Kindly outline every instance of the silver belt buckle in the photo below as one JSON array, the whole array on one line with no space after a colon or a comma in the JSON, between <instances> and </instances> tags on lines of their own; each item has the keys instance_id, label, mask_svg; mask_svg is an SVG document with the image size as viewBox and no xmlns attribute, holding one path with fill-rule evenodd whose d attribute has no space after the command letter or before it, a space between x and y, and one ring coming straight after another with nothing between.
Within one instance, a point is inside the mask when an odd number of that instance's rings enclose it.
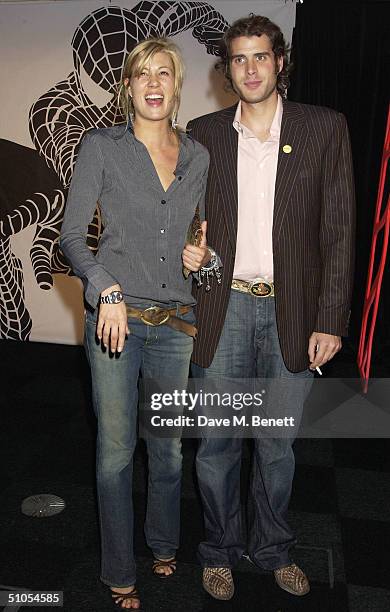
<instances>
[{"instance_id":1,"label":"silver belt buckle","mask_svg":"<svg viewBox=\"0 0 390 612\"><path fill-rule=\"evenodd\" d=\"M250 285L249 289L250 293L256 297L269 297L272 293L272 285L266 281L262 279L255 279Z\"/></svg>"}]
</instances>

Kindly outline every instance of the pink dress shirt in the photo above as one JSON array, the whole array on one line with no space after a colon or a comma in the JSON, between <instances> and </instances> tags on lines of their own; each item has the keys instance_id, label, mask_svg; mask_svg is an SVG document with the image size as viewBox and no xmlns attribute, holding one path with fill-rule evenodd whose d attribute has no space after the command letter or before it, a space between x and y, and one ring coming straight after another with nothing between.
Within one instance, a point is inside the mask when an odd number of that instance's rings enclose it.
<instances>
[{"instance_id":1,"label":"pink dress shirt","mask_svg":"<svg viewBox=\"0 0 390 612\"><path fill-rule=\"evenodd\" d=\"M241 100L238 105L233 124L238 133L238 162L237 166L238 186L238 227L236 253L233 278L249 281L259 277L269 281L273 281L273 265L272 232L275 186L281 125L283 109L282 99L279 95L277 107L271 126L269 138L263 143L241 122Z\"/></svg>"}]
</instances>

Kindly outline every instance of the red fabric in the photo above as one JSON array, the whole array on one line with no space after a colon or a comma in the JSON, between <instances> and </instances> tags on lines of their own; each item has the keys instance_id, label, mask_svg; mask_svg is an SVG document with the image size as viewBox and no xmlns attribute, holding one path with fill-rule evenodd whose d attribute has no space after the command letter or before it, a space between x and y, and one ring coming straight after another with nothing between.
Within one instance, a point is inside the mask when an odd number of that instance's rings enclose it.
<instances>
[{"instance_id":1,"label":"red fabric","mask_svg":"<svg viewBox=\"0 0 390 612\"><path fill-rule=\"evenodd\" d=\"M365 298L357 362L362 380L364 393L367 392L370 373L372 347L384 270L386 261L388 247L390 223L390 196L385 206L384 199L384 190L386 174L390 155L390 107L389 105L388 117L386 129L377 199L372 241ZM379 233L384 231L382 251L378 268L374 277L374 265L376 253L376 246Z\"/></svg>"}]
</instances>

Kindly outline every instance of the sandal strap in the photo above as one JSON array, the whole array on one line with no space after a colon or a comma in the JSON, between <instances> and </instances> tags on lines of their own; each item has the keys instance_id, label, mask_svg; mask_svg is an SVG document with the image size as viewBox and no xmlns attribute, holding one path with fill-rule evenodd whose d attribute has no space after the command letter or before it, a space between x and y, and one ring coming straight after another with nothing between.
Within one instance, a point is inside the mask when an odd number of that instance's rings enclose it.
<instances>
[{"instance_id":1,"label":"sandal strap","mask_svg":"<svg viewBox=\"0 0 390 612\"><path fill-rule=\"evenodd\" d=\"M156 576L166 578L172 576L175 572L177 568L176 567L176 560L175 558L170 560L165 560L155 559L152 566L152 570L153 572ZM171 572L170 574L165 574L164 572L160 571L159 572L160 568L168 568L172 571Z\"/></svg>"},{"instance_id":2,"label":"sandal strap","mask_svg":"<svg viewBox=\"0 0 390 612\"><path fill-rule=\"evenodd\" d=\"M153 568L160 567L176 567L176 559L168 560L163 560L155 559L155 561L153 563Z\"/></svg>"},{"instance_id":3,"label":"sandal strap","mask_svg":"<svg viewBox=\"0 0 390 612\"><path fill-rule=\"evenodd\" d=\"M134 599L140 601L140 597L138 592L136 588L134 587L135 588L131 591L127 593L122 593L112 590L111 591L113 600L119 600L114 602L119 604L129 599Z\"/></svg>"}]
</instances>

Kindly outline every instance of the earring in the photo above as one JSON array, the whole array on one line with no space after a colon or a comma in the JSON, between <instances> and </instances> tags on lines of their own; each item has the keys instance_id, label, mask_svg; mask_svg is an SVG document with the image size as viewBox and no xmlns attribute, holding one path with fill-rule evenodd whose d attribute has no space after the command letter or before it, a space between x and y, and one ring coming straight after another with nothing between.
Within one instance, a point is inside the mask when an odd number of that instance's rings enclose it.
<instances>
[{"instance_id":1,"label":"earring","mask_svg":"<svg viewBox=\"0 0 390 612\"><path fill-rule=\"evenodd\" d=\"M172 116L171 120L171 124L172 130L178 129L177 128L178 124L177 121L177 117L176 113Z\"/></svg>"},{"instance_id":2,"label":"earring","mask_svg":"<svg viewBox=\"0 0 390 612\"><path fill-rule=\"evenodd\" d=\"M133 126L135 116L134 111L134 109L132 101L132 97L130 93L128 93L128 116L129 120Z\"/></svg>"},{"instance_id":3,"label":"earring","mask_svg":"<svg viewBox=\"0 0 390 612\"><path fill-rule=\"evenodd\" d=\"M123 87L123 83L122 83L118 91L117 98L117 108L120 109L121 107L121 102L120 102L122 87Z\"/></svg>"}]
</instances>

